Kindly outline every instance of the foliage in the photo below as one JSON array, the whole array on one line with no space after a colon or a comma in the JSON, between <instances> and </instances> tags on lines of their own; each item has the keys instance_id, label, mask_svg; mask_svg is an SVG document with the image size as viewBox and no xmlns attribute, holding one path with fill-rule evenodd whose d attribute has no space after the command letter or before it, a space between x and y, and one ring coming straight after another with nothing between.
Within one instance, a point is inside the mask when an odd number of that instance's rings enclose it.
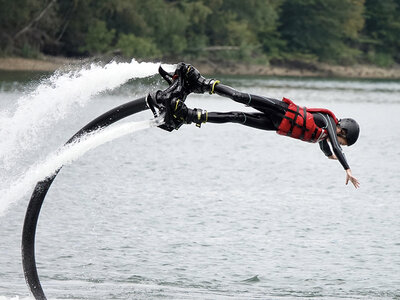
<instances>
[{"instance_id":1,"label":"foliage","mask_svg":"<svg viewBox=\"0 0 400 300\"><path fill-rule=\"evenodd\" d=\"M367 12L365 13L366 24L362 34L367 37L364 45L363 45L369 61L382 66L391 66L395 61L400 62L400 1L392 0L378 1L380 0L367 0L365 4Z\"/></svg>"},{"instance_id":2,"label":"foliage","mask_svg":"<svg viewBox=\"0 0 400 300\"><path fill-rule=\"evenodd\" d=\"M122 53L125 57L146 58L153 58L161 55L161 52L157 48L155 44L148 38L137 37L132 34L125 35L127 34L121 34L121 35L116 46Z\"/></svg>"},{"instance_id":3,"label":"foliage","mask_svg":"<svg viewBox=\"0 0 400 300\"><path fill-rule=\"evenodd\" d=\"M104 21L96 20L91 26L90 26L85 39L85 45L81 49L82 51L86 51L91 54L96 54L103 53L110 49L111 43L113 41L115 34L115 29L108 30Z\"/></svg>"},{"instance_id":4,"label":"foliage","mask_svg":"<svg viewBox=\"0 0 400 300\"><path fill-rule=\"evenodd\" d=\"M315 54L323 60L332 61L338 61L349 53L347 42L357 38L358 32L362 29L364 20L362 15L363 11L363 0L327 0L323 1L307 0L288 0L282 5L281 24L280 29L282 36L288 43L288 50L291 52L310 53Z\"/></svg>"},{"instance_id":5,"label":"foliage","mask_svg":"<svg viewBox=\"0 0 400 300\"><path fill-rule=\"evenodd\" d=\"M46 47L54 45L56 32L60 21L59 16L56 12L57 5L55 1L31 0L0 0L0 50L9 53L25 56L34 57ZM39 14L44 11L43 15Z\"/></svg>"},{"instance_id":6,"label":"foliage","mask_svg":"<svg viewBox=\"0 0 400 300\"><path fill-rule=\"evenodd\" d=\"M180 57L205 58L214 61L238 60L247 62L294 61L306 63L324 61L339 64L347 64L367 62L387 67L400 62L400 0L227 0L60 0L0 0L0 52L26 56L35 56L41 53L54 55L77 56L96 55L119 49L124 56L144 59L167 58L179 59Z\"/></svg>"}]
</instances>

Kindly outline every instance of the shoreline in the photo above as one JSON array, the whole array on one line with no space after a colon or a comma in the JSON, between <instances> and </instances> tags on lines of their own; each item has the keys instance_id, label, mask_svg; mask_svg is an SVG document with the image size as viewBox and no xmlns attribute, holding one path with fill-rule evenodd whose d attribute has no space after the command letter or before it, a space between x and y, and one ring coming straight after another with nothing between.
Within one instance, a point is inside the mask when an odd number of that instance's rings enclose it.
<instances>
[{"instance_id":1,"label":"shoreline","mask_svg":"<svg viewBox=\"0 0 400 300\"><path fill-rule=\"evenodd\" d=\"M265 76L290 77L312 77L335 78L374 79L400 79L400 66L389 68L382 68L371 65L359 65L347 66L331 65L324 63L317 64L300 67L276 65L262 65L238 63L228 63L216 64L212 62L203 60L195 61L194 59L191 63L198 68L201 73L208 75L242 75ZM101 61L99 58L79 59L75 59L60 57L43 56L45 57L35 59L31 59L15 57L0 57L0 71L16 71L53 72L58 69L73 68L90 62ZM105 59L102 61L110 61L110 58Z\"/></svg>"},{"instance_id":2,"label":"shoreline","mask_svg":"<svg viewBox=\"0 0 400 300\"><path fill-rule=\"evenodd\" d=\"M207 74L236 75L290 77L310 77L333 78L371 79L389 79L393 80L400 79L400 65L393 68L382 68L371 65L357 65L349 66L331 65L324 63L315 64L302 67L298 67L287 65L258 65L238 63L233 63L217 65L211 63L203 62L196 63L192 62L202 73Z\"/></svg>"}]
</instances>

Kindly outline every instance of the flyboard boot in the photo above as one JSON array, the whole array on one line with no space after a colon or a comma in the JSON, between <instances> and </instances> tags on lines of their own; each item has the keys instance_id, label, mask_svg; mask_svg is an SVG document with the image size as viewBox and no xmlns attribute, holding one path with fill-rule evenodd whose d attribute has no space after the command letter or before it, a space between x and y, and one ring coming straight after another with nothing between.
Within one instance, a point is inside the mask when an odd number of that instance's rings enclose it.
<instances>
[{"instance_id":1,"label":"flyboard boot","mask_svg":"<svg viewBox=\"0 0 400 300\"><path fill-rule=\"evenodd\" d=\"M187 97L191 92L198 93L202 93L206 92L213 93L215 86L219 81L212 79L207 79L202 76L196 68L184 63L179 63L174 73L175 74L168 73L160 66L159 71L160 75L171 85L165 90L160 90L147 96L146 101L148 106L152 111L155 117L162 115L164 115L164 124L159 126L161 128L168 131L177 130L184 124L188 124L195 123L198 128L203 123L207 122L207 111L200 109L191 109L186 106L185 101Z\"/></svg>"}]
</instances>

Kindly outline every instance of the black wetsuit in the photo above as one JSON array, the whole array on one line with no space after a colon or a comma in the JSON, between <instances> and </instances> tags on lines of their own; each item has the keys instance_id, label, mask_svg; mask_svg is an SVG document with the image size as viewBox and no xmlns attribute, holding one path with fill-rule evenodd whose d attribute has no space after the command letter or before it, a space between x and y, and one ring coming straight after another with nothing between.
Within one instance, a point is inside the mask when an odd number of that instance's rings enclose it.
<instances>
[{"instance_id":1,"label":"black wetsuit","mask_svg":"<svg viewBox=\"0 0 400 300\"><path fill-rule=\"evenodd\" d=\"M216 123L225 123L230 122L237 123L256 128L266 130L277 131L282 119L288 108L288 104L279 100L240 92L228 86L221 84L216 84L214 92L221 96L228 97L235 101L251 107L261 112L248 113L242 112L208 112L207 122ZM336 123L329 114L319 113L312 113L317 126L326 130L334 152L339 161L345 170L350 169L347 161L338 141L336 131ZM332 151L326 139L319 142L320 147L326 156L332 156Z\"/></svg>"}]
</instances>

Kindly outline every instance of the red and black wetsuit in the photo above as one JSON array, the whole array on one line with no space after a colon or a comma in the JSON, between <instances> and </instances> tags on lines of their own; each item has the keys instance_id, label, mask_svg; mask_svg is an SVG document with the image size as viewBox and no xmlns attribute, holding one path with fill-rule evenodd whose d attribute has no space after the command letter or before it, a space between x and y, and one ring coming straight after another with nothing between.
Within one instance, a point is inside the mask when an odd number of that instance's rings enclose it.
<instances>
[{"instance_id":1,"label":"red and black wetsuit","mask_svg":"<svg viewBox=\"0 0 400 300\"><path fill-rule=\"evenodd\" d=\"M208 112L207 117L207 122L216 123L225 123L230 122L243 124L243 125L265 130L276 131L281 134L282 124L283 119L287 119L289 107L292 108L287 102L265 97L240 92L228 86L221 84L216 84L214 92L221 96L228 97L235 101L251 107L261 112L248 113L242 112ZM332 113L313 111L308 113L312 115L316 127L323 130L318 133L318 136L312 136L305 137L302 135L294 136L290 133L286 135L312 142L319 142L320 147L326 156L331 156L332 152L327 140L329 137L333 151L345 170L350 168L338 141L336 131L336 126L337 122Z\"/></svg>"}]
</instances>

